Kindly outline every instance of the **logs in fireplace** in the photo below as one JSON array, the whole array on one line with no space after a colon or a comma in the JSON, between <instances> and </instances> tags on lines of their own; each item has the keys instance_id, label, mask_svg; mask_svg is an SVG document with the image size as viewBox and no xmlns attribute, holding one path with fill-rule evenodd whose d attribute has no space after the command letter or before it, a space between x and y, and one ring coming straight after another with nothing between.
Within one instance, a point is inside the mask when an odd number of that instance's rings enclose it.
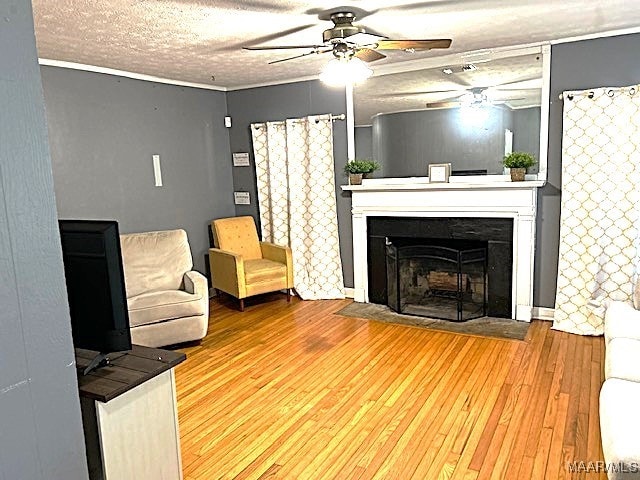
<instances>
[{"instance_id":1,"label":"logs in fireplace","mask_svg":"<svg viewBox=\"0 0 640 480\"><path fill-rule=\"evenodd\" d=\"M387 305L399 313L457 321L464 321L487 316L487 242L479 241L451 240L392 237L386 237Z\"/></svg>"}]
</instances>

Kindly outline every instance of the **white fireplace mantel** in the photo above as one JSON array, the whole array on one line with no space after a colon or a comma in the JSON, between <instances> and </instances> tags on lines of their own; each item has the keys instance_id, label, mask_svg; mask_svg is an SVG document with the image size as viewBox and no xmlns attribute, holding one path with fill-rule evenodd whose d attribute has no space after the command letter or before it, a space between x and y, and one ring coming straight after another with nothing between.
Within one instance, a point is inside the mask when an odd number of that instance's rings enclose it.
<instances>
[{"instance_id":1,"label":"white fireplace mantel","mask_svg":"<svg viewBox=\"0 0 640 480\"><path fill-rule=\"evenodd\" d=\"M395 179L365 179L362 185L342 185L342 190L352 192L354 288L354 299L359 302L368 302L367 227L367 218L373 216L396 217L473 217L514 218L513 239L512 306L513 317L519 320L530 321L532 317L533 299L533 282L537 196L537 188L545 185L543 181L534 180L521 182L500 181L484 182L469 179L462 181L462 177L451 183L429 183L427 178Z\"/></svg>"}]
</instances>

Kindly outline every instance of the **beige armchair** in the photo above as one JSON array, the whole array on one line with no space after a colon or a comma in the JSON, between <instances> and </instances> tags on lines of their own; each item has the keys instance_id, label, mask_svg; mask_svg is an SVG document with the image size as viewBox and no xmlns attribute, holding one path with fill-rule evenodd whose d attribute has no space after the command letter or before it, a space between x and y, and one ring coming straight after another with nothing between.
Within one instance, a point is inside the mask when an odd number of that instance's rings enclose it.
<instances>
[{"instance_id":1,"label":"beige armchair","mask_svg":"<svg viewBox=\"0 0 640 480\"><path fill-rule=\"evenodd\" d=\"M208 250L213 287L239 299L240 310L244 311L244 299L254 295L281 290L286 290L289 302L293 285L293 270L291 248L259 241L254 219L249 216L218 219L211 222L211 226L215 248Z\"/></svg>"},{"instance_id":2,"label":"beige armchair","mask_svg":"<svg viewBox=\"0 0 640 480\"><path fill-rule=\"evenodd\" d=\"M209 311L208 283L206 277L193 269L192 258L186 232L182 230L165 231L125 234L120 236L132 342L142 346L157 347L203 339L207 332Z\"/></svg>"}]
</instances>

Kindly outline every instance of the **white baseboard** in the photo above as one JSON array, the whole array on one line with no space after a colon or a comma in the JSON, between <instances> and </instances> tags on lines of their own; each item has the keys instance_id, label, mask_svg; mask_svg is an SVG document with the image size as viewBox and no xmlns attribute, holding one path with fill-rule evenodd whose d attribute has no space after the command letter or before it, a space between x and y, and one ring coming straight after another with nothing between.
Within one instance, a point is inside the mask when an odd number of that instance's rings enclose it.
<instances>
[{"instance_id":1,"label":"white baseboard","mask_svg":"<svg viewBox=\"0 0 640 480\"><path fill-rule=\"evenodd\" d=\"M345 292L345 296L348 298L354 298L355 292L354 288L350 287L344 287Z\"/></svg>"},{"instance_id":2,"label":"white baseboard","mask_svg":"<svg viewBox=\"0 0 640 480\"><path fill-rule=\"evenodd\" d=\"M554 315L555 309L544 307L532 307L532 317L538 319L548 321L554 321Z\"/></svg>"}]
</instances>

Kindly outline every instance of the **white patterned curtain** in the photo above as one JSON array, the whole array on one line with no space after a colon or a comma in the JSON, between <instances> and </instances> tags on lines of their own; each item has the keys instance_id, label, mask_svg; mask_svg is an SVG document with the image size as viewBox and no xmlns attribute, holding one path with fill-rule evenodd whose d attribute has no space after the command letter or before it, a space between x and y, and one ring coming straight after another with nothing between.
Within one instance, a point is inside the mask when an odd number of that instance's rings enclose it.
<instances>
[{"instance_id":1,"label":"white patterned curtain","mask_svg":"<svg viewBox=\"0 0 640 480\"><path fill-rule=\"evenodd\" d=\"M291 247L294 266L294 284L297 294L304 300L317 299L344 298L344 287L339 246L334 173L332 120L330 114L276 122L251 124L263 240Z\"/></svg>"},{"instance_id":2,"label":"white patterned curtain","mask_svg":"<svg viewBox=\"0 0 640 480\"><path fill-rule=\"evenodd\" d=\"M562 201L559 260L554 329L587 335L599 335L603 333L604 312L610 300L630 301L632 294L632 284L638 260L637 253L639 211L640 207L640 94L635 86L624 88L602 88L586 91L564 93L562 173Z\"/></svg>"}]
</instances>

